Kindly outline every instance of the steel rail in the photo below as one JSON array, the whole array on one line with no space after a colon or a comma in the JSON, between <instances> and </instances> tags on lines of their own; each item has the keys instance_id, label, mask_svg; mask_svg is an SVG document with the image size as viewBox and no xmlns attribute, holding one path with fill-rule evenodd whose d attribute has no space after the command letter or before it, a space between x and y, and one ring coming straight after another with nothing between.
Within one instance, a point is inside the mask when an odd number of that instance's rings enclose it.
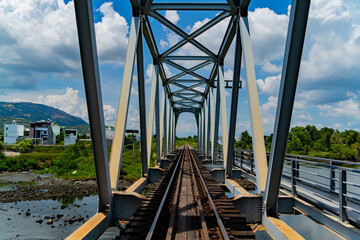
<instances>
[{"instance_id":1,"label":"steel rail","mask_svg":"<svg viewBox=\"0 0 360 240\"><path fill-rule=\"evenodd\" d=\"M171 211L171 216L169 222L168 232L167 233L166 240L171 240L175 234L175 230L177 229L174 229L176 220L175 218L178 213L178 209L180 193L182 184L182 177L183 173L182 169L184 164L184 161L181 161L180 170L179 174L177 178L177 190L174 197L173 204Z\"/></svg>"},{"instance_id":2,"label":"steel rail","mask_svg":"<svg viewBox=\"0 0 360 240\"><path fill-rule=\"evenodd\" d=\"M168 195L170 188L174 179L180 163L184 152L184 149L183 149L179 156L178 161L176 165L173 173L167 187L163 197L160 204L153 221L149 231L146 237L146 240L150 240L152 237L156 226L161 212Z\"/></svg>"},{"instance_id":3,"label":"steel rail","mask_svg":"<svg viewBox=\"0 0 360 240\"><path fill-rule=\"evenodd\" d=\"M207 227L205 218L203 208L201 201L197 183L195 177L195 175L193 167L191 163L189 164L193 183L193 190L195 197L197 205L197 211L199 215L201 224L201 232L202 240L209 240L208 228ZM188 150L190 154L191 152L189 145L188 144Z\"/></svg>"},{"instance_id":4,"label":"steel rail","mask_svg":"<svg viewBox=\"0 0 360 240\"><path fill-rule=\"evenodd\" d=\"M191 151L190 152L190 156L198 173L202 184L207 196L208 200L209 201L212 208L218 224L222 235L225 240L230 240L229 236L228 235L218 212L210 194L208 190L205 182L202 176L194 158Z\"/></svg>"}]
</instances>

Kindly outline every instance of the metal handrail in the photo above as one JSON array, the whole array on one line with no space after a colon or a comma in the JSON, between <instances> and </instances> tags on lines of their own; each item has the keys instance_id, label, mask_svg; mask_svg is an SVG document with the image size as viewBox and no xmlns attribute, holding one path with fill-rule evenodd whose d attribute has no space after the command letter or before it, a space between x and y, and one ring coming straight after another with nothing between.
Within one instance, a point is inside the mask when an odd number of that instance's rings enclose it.
<instances>
[{"instance_id":1,"label":"metal handrail","mask_svg":"<svg viewBox=\"0 0 360 240\"><path fill-rule=\"evenodd\" d=\"M341 221L347 221L349 218L346 211L352 211L353 208L349 207L347 203L349 201L353 203L360 204L360 199L354 196L350 196L349 193L360 197L360 194L348 188L348 186L360 188L360 185L347 180L347 175L360 178L360 163L331 159L304 156L287 154L284 159L286 164L284 167L288 172L283 171L283 176L290 180L291 186L291 191L294 196L300 194L295 190L298 188L310 191L297 184L297 182L309 187L327 192L333 193L338 195L333 195L336 199L327 199L340 206L337 212ZM252 151L247 149L235 149L234 164L247 172L257 176L254 167L254 156ZM303 169L304 167L320 171L329 170L329 176L313 172L308 169ZM221 158L222 147L220 145L217 152L217 157ZM316 177L320 177L317 179L309 179L303 175L309 174ZM319 179L329 180L329 185L328 185ZM314 192L314 194L326 198L326 195L322 195ZM333 211L333 207L328 206L328 210ZM271 153L267 152L267 157L269 157ZM353 211L359 213L358 211Z\"/></svg>"}]
</instances>

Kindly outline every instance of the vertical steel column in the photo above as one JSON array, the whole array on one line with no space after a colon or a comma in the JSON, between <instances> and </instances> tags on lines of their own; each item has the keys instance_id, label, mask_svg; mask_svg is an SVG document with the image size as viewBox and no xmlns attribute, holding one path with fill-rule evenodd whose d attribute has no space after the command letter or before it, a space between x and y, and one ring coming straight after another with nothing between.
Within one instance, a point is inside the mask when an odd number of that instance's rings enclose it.
<instances>
[{"instance_id":1,"label":"vertical steel column","mask_svg":"<svg viewBox=\"0 0 360 240\"><path fill-rule=\"evenodd\" d=\"M219 78L218 76L216 95L215 111L214 128L214 148L211 150L213 151L212 155L214 156L214 160L216 160L216 153L218 150L218 138L219 128L220 110L220 95L219 82Z\"/></svg>"},{"instance_id":2,"label":"vertical steel column","mask_svg":"<svg viewBox=\"0 0 360 240\"><path fill-rule=\"evenodd\" d=\"M136 56L137 62L138 84L138 92L139 106L140 128L140 132L141 140L140 138L141 150L142 172L142 176L148 173L147 148L147 144L146 133L147 135L146 126L146 117L145 94L145 81L144 74L143 51L143 38L142 34L143 30L142 17L140 17L140 27L137 48L137 58Z\"/></svg>"},{"instance_id":3,"label":"vertical steel column","mask_svg":"<svg viewBox=\"0 0 360 240\"><path fill-rule=\"evenodd\" d=\"M171 104L170 99L168 99L169 103L169 108L168 113L169 111L168 129L168 150L170 154L172 151L172 108Z\"/></svg>"},{"instance_id":4,"label":"vertical steel column","mask_svg":"<svg viewBox=\"0 0 360 240\"><path fill-rule=\"evenodd\" d=\"M276 215L277 208L276 208L282 172L283 170L284 159L288 137L297 83L306 29L310 0L293 0L292 4L285 50L281 80L275 121L274 132L270 157L270 170L267 177L266 189L264 198L266 206L267 213L271 215Z\"/></svg>"},{"instance_id":5,"label":"vertical steel column","mask_svg":"<svg viewBox=\"0 0 360 240\"><path fill-rule=\"evenodd\" d=\"M204 114L205 116L204 121L205 119L204 128L204 147L205 159L207 159L208 153L208 140L209 134L208 129L209 115L207 99L204 99Z\"/></svg>"},{"instance_id":6,"label":"vertical steel column","mask_svg":"<svg viewBox=\"0 0 360 240\"><path fill-rule=\"evenodd\" d=\"M168 110L169 106L168 105L168 101L166 92L166 88L164 85L164 99L163 97L164 105L164 132L163 130L164 136L164 141L163 152L164 158L167 158L168 150L168 123L169 119Z\"/></svg>"},{"instance_id":7,"label":"vertical steel column","mask_svg":"<svg viewBox=\"0 0 360 240\"><path fill-rule=\"evenodd\" d=\"M112 145L112 149L110 157L110 174L111 186L112 190L118 190L118 181L120 177L121 162L124 142L125 135L125 131L128 109L131 88L133 72L135 55L137 43L138 34L139 30L139 17L133 17L131 23L126 56L123 75L119 101L116 120L114 136Z\"/></svg>"},{"instance_id":8,"label":"vertical steel column","mask_svg":"<svg viewBox=\"0 0 360 240\"><path fill-rule=\"evenodd\" d=\"M237 31L241 30L240 31L243 54L246 76L247 89L248 95L251 124L253 138L252 139L253 143L253 147L255 159L256 175L257 175L256 179L257 183L258 193L265 191L266 178L267 172L267 166L265 145L261 119L259 99L256 82L255 69L253 60L252 45L251 41L249 28L248 21L247 17L241 17L239 25Z\"/></svg>"},{"instance_id":9,"label":"vertical steel column","mask_svg":"<svg viewBox=\"0 0 360 240\"><path fill-rule=\"evenodd\" d=\"M155 102L155 116L156 126L155 124L156 132L156 154L157 164L160 164L161 156L161 147L162 139L161 132L160 109L159 90L160 89L159 78L158 69L157 67L156 76L156 83Z\"/></svg>"},{"instance_id":10,"label":"vertical steel column","mask_svg":"<svg viewBox=\"0 0 360 240\"><path fill-rule=\"evenodd\" d=\"M92 4L91 0L85 1L74 1L75 8L77 27L80 51L84 83L87 105L92 141L94 159L99 196L99 212L104 211L111 202L111 194L109 168L105 134L105 130L102 99L100 79L95 35Z\"/></svg>"},{"instance_id":11,"label":"vertical steel column","mask_svg":"<svg viewBox=\"0 0 360 240\"><path fill-rule=\"evenodd\" d=\"M228 144L228 136L227 113L226 104L225 89L224 76L224 72L223 65L219 65L218 72L219 75L218 88L220 96L220 105L221 111L222 125L223 145L223 159L224 169L227 169L228 161L228 156L227 152Z\"/></svg>"},{"instance_id":12,"label":"vertical steel column","mask_svg":"<svg viewBox=\"0 0 360 240\"><path fill-rule=\"evenodd\" d=\"M202 118L202 108L201 106L199 113L199 138L198 136L199 140L199 144L198 149L201 153L202 146L201 145L202 129L202 121L203 123Z\"/></svg>"},{"instance_id":13,"label":"vertical steel column","mask_svg":"<svg viewBox=\"0 0 360 240\"><path fill-rule=\"evenodd\" d=\"M176 120L177 122L176 117L175 111L173 111L174 120L173 123L173 150L177 149L176 148Z\"/></svg>"},{"instance_id":14,"label":"vertical steel column","mask_svg":"<svg viewBox=\"0 0 360 240\"><path fill-rule=\"evenodd\" d=\"M152 137L153 133L154 113L155 109L155 105L157 89L158 81L158 66L157 64L155 65L154 63L151 78L151 88L150 93L149 108L148 115L147 136L146 135L147 142L147 163L150 167L151 155Z\"/></svg>"},{"instance_id":15,"label":"vertical steel column","mask_svg":"<svg viewBox=\"0 0 360 240\"><path fill-rule=\"evenodd\" d=\"M215 143L215 137L214 139L215 133L215 123L214 125L215 120L214 105L213 88L214 87L210 87L209 90L209 102L210 118L210 122L211 140L211 151L210 153L212 161L216 160L215 159L215 153L214 149Z\"/></svg>"},{"instance_id":16,"label":"vertical steel column","mask_svg":"<svg viewBox=\"0 0 360 240\"><path fill-rule=\"evenodd\" d=\"M211 121L212 123L211 114L211 109L210 102L211 104L210 97L210 88L209 90L207 108L207 113L208 111L207 118L207 126L206 131L207 135L206 140L206 159L210 158L210 144L211 126Z\"/></svg>"},{"instance_id":17,"label":"vertical steel column","mask_svg":"<svg viewBox=\"0 0 360 240\"><path fill-rule=\"evenodd\" d=\"M202 153L205 154L205 144L206 132L205 134L206 128L206 116L207 118L205 110L206 106L206 102L204 100L204 103L202 107L202 118L203 116L202 121L203 121L202 124Z\"/></svg>"},{"instance_id":18,"label":"vertical steel column","mask_svg":"<svg viewBox=\"0 0 360 240\"><path fill-rule=\"evenodd\" d=\"M234 156L234 144L235 140L236 122L238 102L239 88L240 77L241 63L241 57L242 53L241 44L241 40L239 28L238 26L236 29L236 43L235 56L234 67L233 82L232 93L231 108L230 117L229 136L229 140L227 152L228 152L228 162L226 171L226 175L230 177L231 179L232 175L232 168ZM236 21L237 26L239 25L238 21Z\"/></svg>"},{"instance_id":19,"label":"vertical steel column","mask_svg":"<svg viewBox=\"0 0 360 240\"><path fill-rule=\"evenodd\" d=\"M163 137L165 136L164 132L164 128L166 128L166 119L165 121L166 113L166 109L165 92L164 86L162 89L161 87L161 102L160 117L160 121L159 119L160 125L160 135L159 133L160 139L160 152L161 150L160 159L162 155L163 156L164 156L163 145ZM165 142L165 139L164 140Z\"/></svg>"}]
</instances>

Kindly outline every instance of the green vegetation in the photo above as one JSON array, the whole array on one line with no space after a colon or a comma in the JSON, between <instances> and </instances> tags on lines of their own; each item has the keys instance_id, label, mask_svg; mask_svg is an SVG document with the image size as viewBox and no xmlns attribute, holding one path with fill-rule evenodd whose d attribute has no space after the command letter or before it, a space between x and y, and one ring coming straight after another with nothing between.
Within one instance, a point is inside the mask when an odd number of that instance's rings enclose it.
<instances>
[{"instance_id":1,"label":"green vegetation","mask_svg":"<svg viewBox=\"0 0 360 240\"><path fill-rule=\"evenodd\" d=\"M34 148L34 146L31 140L27 139L23 139L22 141L18 143L14 146L14 150L21 153L27 153L31 152Z\"/></svg>"},{"instance_id":2,"label":"green vegetation","mask_svg":"<svg viewBox=\"0 0 360 240\"><path fill-rule=\"evenodd\" d=\"M191 147L196 148L197 148L197 137L195 134L194 136L190 136L182 138L180 138L176 137L176 146L177 148L182 146L187 142Z\"/></svg>"},{"instance_id":3,"label":"green vegetation","mask_svg":"<svg viewBox=\"0 0 360 240\"><path fill-rule=\"evenodd\" d=\"M0 171L27 171L31 169L39 173L51 173L60 178L71 179L95 179L95 170L91 142L79 142L71 146L33 146L30 140L25 140L13 146L6 146L6 150L14 150L22 153L19 156L7 157L0 151ZM309 126L303 127L295 127L291 129L288 140L287 153L294 154L354 161L360 161L360 133L353 130L346 130L343 132L325 127L319 130L314 126ZM131 135L125 137L125 141L121 169L121 179L132 181L137 180L141 175L141 160L140 143ZM240 140L236 142L235 147L239 148L252 149L252 139L249 133L246 131L241 134ZM176 143L177 147L184 145L186 141L191 146L197 148L197 136L189 137L183 138L177 138ZM156 145L155 136L153 136L151 152L151 162L150 166L154 166L156 161ZM266 148L269 151L271 147L272 136L264 136ZM109 147L108 152L110 157L111 146ZM0 141L0 150L3 147Z\"/></svg>"},{"instance_id":4,"label":"green vegetation","mask_svg":"<svg viewBox=\"0 0 360 240\"><path fill-rule=\"evenodd\" d=\"M48 173L55 174L57 177L65 179L78 179L80 180L95 179L95 170L91 142L79 142L70 146L33 146L29 147L31 140L23 141L7 149L9 150L16 150L23 153L17 156L7 157L0 151L0 171L26 171L33 170L38 173ZM133 137L126 137L127 141L125 142L123 155L122 159L121 178L130 181L136 181L141 175L141 162L140 143L137 141L134 142L134 156L133 153L133 142L128 140ZM151 167L155 165L156 157L156 148L155 137L154 139L152 149ZM111 149L109 146L108 150L109 158Z\"/></svg>"},{"instance_id":5,"label":"green vegetation","mask_svg":"<svg viewBox=\"0 0 360 240\"><path fill-rule=\"evenodd\" d=\"M322 128L319 130L314 126L308 125L305 127L294 127L290 130L287 147L287 153L290 154L303 155L315 157L328 158L352 161L360 161L360 133L353 130L346 130L343 132L326 127ZM248 132L246 131L241 134L241 139L234 144L236 148L252 149L252 139ZM272 135L268 136L264 136L265 143L267 152L271 149Z\"/></svg>"}]
</instances>

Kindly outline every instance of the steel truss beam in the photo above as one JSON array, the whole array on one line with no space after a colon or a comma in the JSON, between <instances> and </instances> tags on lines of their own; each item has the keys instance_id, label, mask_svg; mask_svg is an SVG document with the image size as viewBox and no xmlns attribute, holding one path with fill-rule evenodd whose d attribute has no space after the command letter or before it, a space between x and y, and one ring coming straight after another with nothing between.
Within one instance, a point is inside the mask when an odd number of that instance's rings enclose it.
<instances>
[{"instance_id":1,"label":"steel truss beam","mask_svg":"<svg viewBox=\"0 0 360 240\"><path fill-rule=\"evenodd\" d=\"M133 17L131 23L127 51L126 55L123 75L119 101L116 119L114 136L113 140L112 149L110 157L110 173L111 187L113 191L118 190L118 181L120 178L120 172L122 155L125 135L125 131L128 109L131 88L133 75L133 70L136 50L139 30L139 17Z\"/></svg>"},{"instance_id":2,"label":"steel truss beam","mask_svg":"<svg viewBox=\"0 0 360 240\"><path fill-rule=\"evenodd\" d=\"M265 205L268 215L277 215L277 202L285 154L292 113L296 90L301 59L303 47L310 4L310 0L293 0L291 10L287 37L282 71L277 108L275 120L274 133L270 157L270 170L268 174L265 195Z\"/></svg>"},{"instance_id":3,"label":"steel truss beam","mask_svg":"<svg viewBox=\"0 0 360 240\"><path fill-rule=\"evenodd\" d=\"M111 200L111 193L108 157L106 143L104 117L99 70L95 36L94 21L92 11L92 1L74 1L79 44L84 82L90 128L91 133L97 183L99 195L99 212L104 211L110 208Z\"/></svg>"},{"instance_id":4,"label":"steel truss beam","mask_svg":"<svg viewBox=\"0 0 360 240\"><path fill-rule=\"evenodd\" d=\"M241 41L242 46L244 63L245 67L247 88L248 96L248 100L250 112L251 126L253 137L252 139L253 143L255 162L256 173L257 175L256 182L257 180L258 193L264 192L265 188L267 171L267 166L265 146L261 120L259 99L256 82L255 69L253 58L252 50L252 46L248 21L247 17L240 17L240 22L237 31L240 31Z\"/></svg>"},{"instance_id":5,"label":"steel truss beam","mask_svg":"<svg viewBox=\"0 0 360 240\"><path fill-rule=\"evenodd\" d=\"M232 87L232 93L230 119L229 135L229 139L228 148L223 151L227 151L228 157L228 161L226 171L226 175L230 177L231 179L232 175L232 170L234 155L234 146L236 126L236 122L238 102L239 89L238 87L234 87L233 89ZM241 44L241 38L239 28L237 28L236 39L235 55L234 68L233 80L234 86L238 86L240 81L241 58L242 53Z\"/></svg>"},{"instance_id":6,"label":"steel truss beam","mask_svg":"<svg viewBox=\"0 0 360 240\"><path fill-rule=\"evenodd\" d=\"M141 136L147 136L146 126L146 116L145 93L145 86L144 67L143 46L143 42L142 38L143 32L143 24L140 24L139 34L137 48L137 62L138 84L138 88L139 106L140 128L140 132ZM147 143L147 139L144 137L140 139L141 146L141 150L142 172L143 177L148 174L148 163L147 158L148 154ZM151 129L152 131L152 126ZM142 23L142 19L141 20Z\"/></svg>"}]
</instances>

